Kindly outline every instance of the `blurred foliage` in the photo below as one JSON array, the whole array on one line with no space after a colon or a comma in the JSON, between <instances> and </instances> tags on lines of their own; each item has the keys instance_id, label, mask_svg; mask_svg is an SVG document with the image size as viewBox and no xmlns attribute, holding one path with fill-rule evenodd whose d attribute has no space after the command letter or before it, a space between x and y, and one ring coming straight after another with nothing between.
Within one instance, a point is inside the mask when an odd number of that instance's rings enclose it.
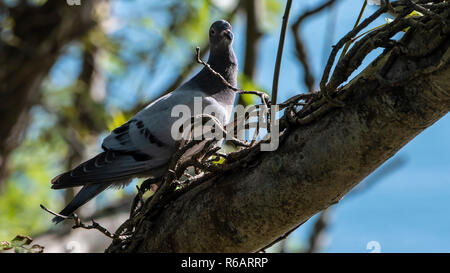
<instances>
[{"instance_id":1,"label":"blurred foliage","mask_svg":"<svg viewBox=\"0 0 450 273\"><path fill-rule=\"evenodd\" d=\"M33 239L28 236L18 235L10 242L6 241L0 241L0 252L5 251L12 250L16 253L41 253L44 251L44 247L36 244L30 246L31 242L32 244Z\"/></svg>"},{"instance_id":2,"label":"blurred foliage","mask_svg":"<svg viewBox=\"0 0 450 273\"><path fill-rule=\"evenodd\" d=\"M49 188L49 181L57 172L63 169L60 163L64 161L64 155L67 151L67 147L59 134L45 135L44 134L34 138L30 135L18 149L14 153L11 162L11 168L13 172L0 195L0 238L2 239L11 237L18 233L28 234L32 232L39 232L45 230L49 225L49 219L39 207L40 203L45 202L50 206L57 207L57 201L64 201L55 197L54 193Z\"/></svg>"},{"instance_id":3,"label":"blurred foliage","mask_svg":"<svg viewBox=\"0 0 450 273\"><path fill-rule=\"evenodd\" d=\"M265 18L261 21L263 31L274 31L278 30L280 25L281 25L280 14L282 13L284 5L282 1L274 0L262 0L263 2L263 6L261 18Z\"/></svg>"},{"instance_id":4,"label":"blurred foliage","mask_svg":"<svg viewBox=\"0 0 450 273\"><path fill-rule=\"evenodd\" d=\"M248 91L255 90L262 91L270 95L264 88L260 86L247 76L243 73L239 73L238 77L238 81L242 90L246 90ZM260 99L256 96L248 94L243 94L241 95L243 103L246 105L250 105L259 103Z\"/></svg>"},{"instance_id":5,"label":"blurred foliage","mask_svg":"<svg viewBox=\"0 0 450 273\"><path fill-rule=\"evenodd\" d=\"M124 114L120 109L116 109L113 113L109 123L108 122L108 127L110 131L111 131L125 123L128 119L126 118Z\"/></svg>"}]
</instances>

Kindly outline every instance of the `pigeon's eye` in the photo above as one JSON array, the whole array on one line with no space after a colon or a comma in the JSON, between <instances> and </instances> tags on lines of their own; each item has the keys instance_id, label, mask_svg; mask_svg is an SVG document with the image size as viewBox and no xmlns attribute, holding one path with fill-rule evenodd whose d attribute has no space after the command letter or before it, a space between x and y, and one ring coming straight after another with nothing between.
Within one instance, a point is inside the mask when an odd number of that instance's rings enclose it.
<instances>
[{"instance_id":1,"label":"pigeon's eye","mask_svg":"<svg viewBox=\"0 0 450 273\"><path fill-rule=\"evenodd\" d=\"M211 35L214 35L215 33L214 29L211 29L210 32Z\"/></svg>"}]
</instances>

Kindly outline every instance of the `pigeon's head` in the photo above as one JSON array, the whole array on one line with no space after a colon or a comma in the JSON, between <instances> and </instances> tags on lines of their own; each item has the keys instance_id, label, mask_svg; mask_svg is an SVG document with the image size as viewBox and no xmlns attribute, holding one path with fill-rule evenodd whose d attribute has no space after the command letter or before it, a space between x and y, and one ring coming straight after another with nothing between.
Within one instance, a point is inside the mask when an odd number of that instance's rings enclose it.
<instances>
[{"instance_id":1,"label":"pigeon's head","mask_svg":"<svg viewBox=\"0 0 450 273\"><path fill-rule=\"evenodd\" d=\"M210 44L212 48L228 47L228 46L232 44L233 38L232 27L230 23L224 20L220 20L215 22L211 25L209 32Z\"/></svg>"}]
</instances>

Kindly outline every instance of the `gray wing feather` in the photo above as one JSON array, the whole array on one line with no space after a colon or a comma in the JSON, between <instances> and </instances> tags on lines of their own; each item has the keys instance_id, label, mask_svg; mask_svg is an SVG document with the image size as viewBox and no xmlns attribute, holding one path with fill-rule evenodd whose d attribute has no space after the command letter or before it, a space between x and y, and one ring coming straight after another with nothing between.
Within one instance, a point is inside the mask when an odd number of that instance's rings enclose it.
<instances>
[{"instance_id":1,"label":"gray wing feather","mask_svg":"<svg viewBox=\"0 0 450 273\"><path fill-rule=\"evenodd\" d=\"M173 152L175 141L171 134L172 126L179 117L171 117L171 112L173 107L180 104L185 105L191 109L191 114L188 118L194 114L194 97L201 97L204 109L209 105L213 106L215 114L222 124L229 120L229 114L226 109L211 97L206 97L203 92L196 90L188 90L182 87L169 94L160 98L148 106L137 114L126 123L112 131L104 140L102 145L104 149L121 152L130 153L137 153L151 157L150 161L157 165L163 162L167 162Z\"/></svg>"},{"instance_id":2,"label":"gray wing feather","mask_svg":"<svg viewBox=\"0 0 450 273\"><path fill-rule=\"evenodd\" d=\"M194 97L202 97L203 110L209 105L214 109L214 113L222 124L228 121L229 117L228 111L212 97L207 96L192 85L188 91L186 86L183 86L178 89L162 97L149 105L138 113L125 124L113 130L104 140L102 146L105 150L127 154L132 156L139 161L145 162L145 168L150 169L164 165L169 161L173 153L175 141L171 134L172 126L180 117L171 117L172 108L177 105L184 105L191 109L191 114L186 118L190 118L194 113ZM130 165L116 166L121 172L128 168L132 169L135 167L140 169L142 165L134 163Z\"/></svg>"}]
</instances>

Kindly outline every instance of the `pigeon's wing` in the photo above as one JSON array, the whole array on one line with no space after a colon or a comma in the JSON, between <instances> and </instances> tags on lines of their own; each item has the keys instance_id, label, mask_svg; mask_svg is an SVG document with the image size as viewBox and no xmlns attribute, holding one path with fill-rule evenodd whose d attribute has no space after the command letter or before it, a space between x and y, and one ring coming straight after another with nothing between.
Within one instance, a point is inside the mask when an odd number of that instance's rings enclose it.
<instances>
[{"instance_id":1,"label":"pigeon's wing","mask_svg":"<svg viewBox=\"0 0 450 273\"><path fill-rule=\"evenodd\" d=\"M170 135L170 104L172 95L169 94L156 101L141 111L127 122L121 126L113 130L104 140L102 146L105 151L85 162L73 169L56 177L52 181L52 189L58 189L100 183L111 183L111 185L124 185L128 183L131 178L143 173L147 174L151 170L162 166L167 163L171 156L173 148L172 140L167 132L169 130Z\"/></svg>"},{"instance_id":2,"label":"pigeon's wing","mask_svg":"<svg viewBox=\"0 0 450 273\"><path fill-rule=\"evenodd\" d=\"M189 119L194 113L195 98L202 103L202 108L208 107L213 108L217 118L223 123L225 112L222 106L213 99L202 92L195 90L178 89L154 102L141 111L123 125L113 130L103 141L102 146L104 152L78 166L72 170L57 177L52 180L52 188L57 189L106 182L113 183L126 184L130 178L163 166L168 163L173 153L176 139L172 136L172 125L180 118L179 114L172 116L172 110L174 106L179 105L190 111L183 115L183 119Z\"/></svg>"},{"instance_id":3,"label":"pigeon's wing","mask_svg":"<svg viewBox=\"0 0 450 273\"><path fill-rule=\"evenodd\" d=\"M172 145L172 141L167 132L170 128L171 123L170 118L171 100L172 94L168 94L151 104L141 111L127 122L121 126L113 130L103 141L102 145L103 149L133 155L139 159L147 161L153 161L154 165L160 165L159 162L168 160L166 154L169 152Z\"/></svg>"},{"instance_id":4,"label":"pigeon's wing","mask_svg":"<svg viewBox=\"0 0 450 273\"><path fill-rule=\"evenodd\" d=\"M180 120L186 120L195 114L194 108L195 100L203 104L201 108L212 103L207 99L205 99L205 94L195 89L188 90L182 87L162 97L146 107L123 125L113 130L103 141L102 147L106 150L129 154L148 162L149 167L162 165L168 162L173 152L176 139L172 134L174 129L172 127L177 120L180 125ZM176 111L172 113L173 109L177 106L186 110L181 114Z\"/></svg>"}]
</instances>

